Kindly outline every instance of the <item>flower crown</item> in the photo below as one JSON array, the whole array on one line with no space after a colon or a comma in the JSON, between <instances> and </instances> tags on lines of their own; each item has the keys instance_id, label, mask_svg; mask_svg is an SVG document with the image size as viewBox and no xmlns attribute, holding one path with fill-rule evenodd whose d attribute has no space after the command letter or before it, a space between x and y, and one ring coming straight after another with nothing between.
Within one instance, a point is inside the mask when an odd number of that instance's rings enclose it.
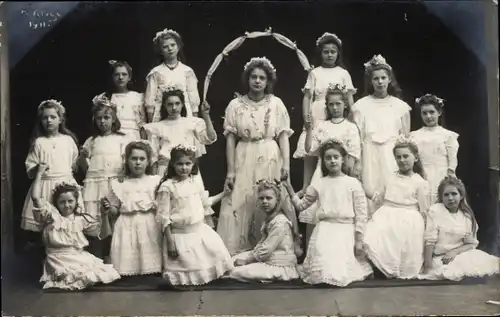
<instances>
[{"instance_id":1,"label":"flower crown","mask_svg":"<svg viewBox=\"0 0 500 317\"><path fill-rule=\"evenodd\" d=\"M58 108L59 112L61 112L63 115L65 112L65 108L60 101L58 101L53 99L49 99L44 101L43 101L39 104L38 109L41 109L44 105L48 103L53 104Z\"/></svg>"},{"instance_id":2,"label":"flower crown","mask_svg":"<svg viewBox=\"0 0 500 317\"><path fill-rule=\"evenodd\" d=\"M379 55L374 55L369 61L364 64L365 70L366 70L374 66L383 66L389 69L389 70L393 68L387 63L385 58L382 55L378 54Z\"/></svg>"},{"instance_id":3,"label":"flower crown","mask_svg":"<svg viewBox=\"0 0 500 317\"><path fill-rule=\"evenodd\" d=\"M195 153L197 149L196 146L185 145L183 144L178 144L172 148L172 152L173 150L177 150L184 151L190 153Z\"/></svg>"},{"instance_id":4,"label":"flower crown","mask_svg":"<svg viewBox=\"0 0 500 317\"><path fill-rule=\"evenodd\" d=\"M334 39L340 46L342 46L342 42L340 38L335 34L327 32L326 32L318 38L316 42L316 46L319 47L320 43L325 39L330 38Z\"/></svg>"},{"instance_id":5,"label":"flower crown","mask_svg":"<svg viewBox=\"0 0 500 317\"><path fill-rule=\"evenodd\" d=\"M416 147L414 148L418 148L417 144L415 142L411 137L407 137L406 135L402 134L400 134L397 139L395 145L398 146L410 145Z\"/></svg>"},{"instance_id":6,"label":"flower crown","mask_svg":"<svg viewBox=\"0 0 500 317\"><path fill-rule=\"evenodd\" d=\"M93 98L92 102L94 106L101 105L106 107L115 108L116 108L116 105L110 101L111 100L104 95L100 95Z\"/></svg>"},{"instance_id":7,"label":"flower crown","mask_svg":"<svg viewBox=\"0 0 500 317\"><path fill-rule=\"evenodd\" d=\"M252 65L257 63L261 63L267 66L271 71L271 72L276 73L276 70L270 61L270 60L265 57L252 57L249 62L246 63L244 67L244 71L247 71Z\"/></svg>"},{"instance_id":8,"label":"flower crown","mask_svg":"<svg viewBox=\"0 0 500 317\"><path fill-rule=\"evenodd\" d=\"M64 187L74 187L79 193L82 189L82 187L80 185L76 184L74 184L66 182L62 182L58 184L57 184L53 190L52 191L52 196L62 189Z\"/></svg>"},{"instance_id":9,"label":"flower crown","mask_svg":"<svg viewBox=\"0 0 500 317\"><path fill-rule=\"evenodd\" d=\"M429 93L415 99L415 102L419 105L423 98L424 99L430 100L437 103L440 107L444 107L444 102L445 100L436 96L437 95L429 94Z\"/></svg>"},{"instance_id":10,"label":"flower crown","mask_svg":"<svg viewBox=\"0 0 500 317\"><path fill-rule=\"evenodd\" d=\"M346 85L336 84L331 84L331 82L328 86L327 91L330 92L336 92L347 93L348 91Z\"/></svg>"},{"instance_id":11,"label":"flower crown","mask_svg":"<svg viewBox=\"0 0 500 317\"><path fill-rule=\"evenodd\" d=\"M264 179L262 179L256 182L257 187L261 188L266 187L274 187L278 188L281 186L281 182L280 181L276 179L270 180Z\"/></svg>"},{"instance_id":12,"label":"flower crown","mask_svg":"<svg viewBox=\"0 0 500 317\"><path fill-rule=\"evenodd\" d=\"M115 60L109 60L108 63L112 66L118 62Z\"/></svg>"},{"instance_id":13,"label":"flower crown","mask_svg":"<svg viewBox=\"0 0 500 317\"><path fill-rule=\"evenodd\" d=\"M180 34L175 31L171 29L165 28L164 30L157 32L154 38L153 37L153 42L157 42L161 37L168 35L172 35L176 37L180 38Z\"/></svg>"},{"instance_id":14,"label":"flower crown","mask_svg":"<svg viewBox=\"0 0 500 317\"><path fill-rule=\"evenodd\" d=\"M328 145L339 145L347 151L345 144L341 140L334 137L330 137L322 141L320 145L320 148L323 148L327 146Z\"/></svg>"},{"instance_id":15,"label":"flower crown","mask_svg":"<svg viewBox=\"0 0 500 317\"><path fill-rule=\"evenodd\" d=\"M180 85L176 84L172 84L170 85L165 87L163 90L165 92L181 91L182 93L183 89Z\"/></svg>"}]
</instances>

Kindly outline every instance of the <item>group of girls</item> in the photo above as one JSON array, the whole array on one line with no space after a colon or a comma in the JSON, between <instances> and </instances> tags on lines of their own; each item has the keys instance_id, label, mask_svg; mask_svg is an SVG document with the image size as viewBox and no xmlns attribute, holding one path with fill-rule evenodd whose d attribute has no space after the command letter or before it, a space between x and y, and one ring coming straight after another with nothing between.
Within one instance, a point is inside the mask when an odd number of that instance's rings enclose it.
<instances>
[{"instance_id":1,"label":"group of girls","mask_svg":"<svg viewBox=\"0 0 500 317\"><path fill-rule=\"evenodd\" d=\"M210 105L205 101L200 104L196 77L192 69L181 62L182 42L178 32L166 29L157 33L153 40L164 61L148 73L146 95L127 90L133 70L126 62L111 62L113 88L93 98L93 133L78 151L76 138L65 126L65 107L55 99L40 103L33 142L26 161L27 174L34 180L23 209L22 229L41 233L47 254L42 279L46 286L74 290L98 283L109 283L123 276L160 274L173 286L202 285L219 278L267 282L300 279L307 283L343 286L372 277L375 268L389 278L461 279L466 276L481 276L499 273L499 259L477 249L477 222L467 202L464 184L455 176L458 149L457 134L438 125L445 101L428 93L416 100L425 127L410 133L410 106L399 98L400 91L392 68L381 55L375 56L365 64L365 96L353 104L355 90L349 73L342 65L342 42L335 34L324 33L315 44L322 64L310 72L304 89L303 110L304 127L294 157L304 159L304 185L296 194L290 184L290 120L285 104L271 92L276 79L276 70L267 58L253 58L244 66L243 81L247 93L232 100L226 109L224 132L226 137L227 175L223 193L210 197L205 189L197 161L217 139L210 115ZM303 254L297 220L308 224L306 257L300 266L297 260ZM215 232L212 206L220 201L222 206ZM81 189L73 177L75 170L83 170L86 176Z\"/></svg>"}]
</instances>

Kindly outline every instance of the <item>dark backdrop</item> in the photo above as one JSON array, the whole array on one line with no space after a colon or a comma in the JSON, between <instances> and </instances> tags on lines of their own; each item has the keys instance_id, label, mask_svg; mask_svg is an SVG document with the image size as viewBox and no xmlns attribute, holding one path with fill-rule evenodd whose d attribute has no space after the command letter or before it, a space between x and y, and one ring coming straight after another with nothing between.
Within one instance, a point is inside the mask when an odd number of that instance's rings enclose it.
<instances>
[{"instance_id":1,"label":"dark backdrop","mask_svg":"<svg viewBox=\"0 0 500 317\"><path fill-rule=\"evenodd\" d=\"M51 98L61 100L67 109L70 127L78 136L81 143L89 136L91 116L91 98L106 89L109 78L108 60L127 60L134 69L134 89L144 92L146 75L158 62L153 50L152 39L156 32L167 27L177 30L183 37L188 65L192 67L198 77L200 94L203 90L204 77L214 59L229 42L248 31L263 30L269 27L295 41L314 65L319 65L314 58L315 41L325 31L336 33L344 42L344 60L361 97L363 90L363 64L374 54L382 53L395 70L397 78L404 92L404 100L412 106L415 97L428 92L434 93L446 100L446 122L448 128L460 134L460 143L458 175L465 181L480 227L479 238L482 243L493 240L497 231L495 210L486 210L489 192L487 181L488 153L486 120L487 116L486 71L478 59L434 16L420 3L348 2L323 3L299 2L252 3L239 1L235 3L188 3L174 2L83 4L69 14L22 59L11 72L12 136L12 155L16 242L18 248L22 242L19 226L20 215L24 198L30 185L24 170L24 162L29 146L29 140L35 120L37 106L43 100ZM294 52L270 38L261 38L247 41L221 64L213 76L207 99L212 105L212 118L220 139L209 148L201 163L205 184L212 194L221 190L225 176L225 141L222 135L224 109L235 91L241 91L239 79L244 64L253 56L268 56L278 71L278 82L274 91L287 105L295 132L290 141L293 154L301 127L301 90L307 77ZM291 169L293 183L297 188L302 182L302 161L292 160ZM414 110L412 125L413 130L421 127L420 115Z\"/></svg>"}]
</instances>

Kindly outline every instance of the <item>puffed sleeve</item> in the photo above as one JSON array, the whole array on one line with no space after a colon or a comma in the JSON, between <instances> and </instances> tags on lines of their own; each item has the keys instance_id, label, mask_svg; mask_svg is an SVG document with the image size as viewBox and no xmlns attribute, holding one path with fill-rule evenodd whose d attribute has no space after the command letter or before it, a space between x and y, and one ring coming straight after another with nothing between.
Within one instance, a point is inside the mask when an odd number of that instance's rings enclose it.
<instances>
[{"instance_id":1,"label":"puffed sleeve","mask_svg":"<svg viewBox=\"0 0 500 317\"><path fill-rule=\"evenodd\" d=\"M478 246L479 242L477 238L478 226L476 221L475 226L475 231L473 227L473 222L474 220L468 217L470 216L466 215L467 219L469 220L468 222L470 223L471 231L467 233L466 234L463 240L465 244L473 244L475 248L476 247Z\"/></svg>"},{"instance_id":2,"label":"puffed sleeve","mask_svg":"<svg viewBox=\"0 0 500 317\"><path fill-rule=\"evenodd\" d=\"M457 157L459 148L458 138L458 134L451 132L445 142L445 144L447 152L448 168L454 171L455 171L458 165L458 161Z\"/></svg>"},{"instance_id":3,"label":"puffed sleeve","mask_svg":"<svg viewBox=\"0 0 500 317\"><path fill-rule=\"evenodd\" d=\"M36 139L33 145L30 149L26 158L25 163L26 172L28 173L39 164L40 164L41 148L40 144L39 143Z\"/></svg>"},{"instance_id":4,"label":"puffed sleeve","mask_svg":"<svg viewBox=\"0 0 500 317\"><path fill-rule=\"evenodd\" d=\"M233 99L229 104L226 109L225 112L225 116L223 125L224 131L223 133L225 137L226 136L230 133L237 135L238 135L238 132L236 118L236 112L238 105L238 101L237 99Z\"/></svg>"},{"instance_id":5,"label":"puffed sleeve","mask_svg":"<svg viewBox=\"0 0 500 317\"><path fill-rule=\"evenodd\" d=\"M135 115L136 113L136 121L139 128L139 129L147 123L147 121L145 109L145 98L144 94L140 93L138 93L138 103L136 106Z\"/></svg>"},{"instance_id":6,"label":"puffed sleeve","mask_svg":"<svg viewBox=\"0 0 500 317\"><path fill-rule=\"evenodd\" d=\"M156 73L154 69L146 76L147 86L145 92L144 100L144 104L147 110L148 109L155 108L157 92L158 88L159 88L156 79Z\"/></svg>"},{"instance_id":7,"label":"puffed sleeve","mask_svg":"<svg viewBox=\"0 0 500 317\"><path fill-rule=\"evenodd\" d=\"M348 130L346 136L345 135L346 141L346 145L348 154L354 157L359 160L360 158L361 160L361 141L358 128L357 128L355 124L352 124Z\"/></svg>"},{"instance_id":8,"label":"puffed sleeve","mask_svg":"<svg viewBox=\"0 0 500 317\"><path fill-rule=\"evenodd\" d=\"M368 218L367 199L363 188L360 182L356 178L353 181L353 189L352 191L354 207L355 219L355 231L364 234L366 223Z\"/></svg>"},{"instance_id":9,"label":"puffed sleeve","mask_svg":"<svg viewBox=\"0 0 500 317\"><path fill-rule=\"evenodd\" d=\"M123 202L124 188L123 189L124 184L118 180L114 178L111 182L110 187L110 191L107 197L106 197L109 201L111 205L116 206L121 206Z\"/></svg>"},{"instance_id":10,"label":"puffed sleeve","mask_svg":"<svg viewBox=\"0 0 500 317\"><path fill-rule=\"evenodd\" d=\"M406 102L399 100L400 101L400 105L398 108L399 113L401 120L401 133L407 135L410 133L411 129L411 113L410 115L411 108Z\"/></svg>"},{"instance_id":11,"label":"puffed sleeve","mask_svg":"<svg viewBox=\"0 0 500 317\"><path fill-rule=\"evenodd\" d=\"M198 112L199 111L200 99L198 88L198 81L196 76L194 72L190 67L186 71L186 91L192 111L192 113Z\"/></svg>"},{"instance_id":12,"label":"puffed sleeve","mask_svg":"<svg viewBox=\"0 0 500 317\"><path fill-rule=\"evenodd\" d=\"M54 222L54 213L59 214L59 211L51 204L44 200L42 201L42 205L39 209L33 206L33 214L34 218L37 222L45 224L49 224Z\"/></svg>"},{"instance_id":13,"label":"puffed sleeve","mask_svg":"<svg viewBox=\"0 0 500 317\"><path fill-rule=\"evenodd\" d=\"M194 132L195 136L198 141L199 142L204 145L208 145L212 144L217 140L217 136L212 140L210 140L207 134L207 128L206 124L204 120L200 118L193 118L194 120Z\"/></svg>"},{"instance_id":14,"label":"puffed sleeve","mask_svg":"<svg viewBox=\"0 0 500 317\"><path fill-rule=\"evenodd\" d=\"M146 133L147 137L147 140L151 143L153 152L152 155L152 163L155 163L158 159L158 155L160 151L161 147L160 145L161 141L160 137L158 136L159 132L157 127L157 123L150 123L146 124L142 127Z\"/></svg>"},{"instance_id":15,"label":"puffed sleeve","mask_svg":"<svg viewBox=\"0 0 500 317\"><path fill-rule=\"evenodd\" d=\"M303 92L308 91L312 94L314 93L315 83L316 85L316 79L314 75L314 70L310 72L309 72L305 85L303 89Z\"/></svg>"},{"instance_id":16,"label":"puffed sleeve","mask_svg":"<svg viewBox=\"0 0 500 317\"><path fill-rule=\"evenodd\" d=\"M316 128L312 131L311 146L310 150L308 154L308 155L313 156L319 156L319 149L321 144L325 137L325 131L323 128L323 122L320 122Z\"/></svg>"},{"instance_id":17,"label":"puffed sleeve","mask_svg":"<svg viewBox=\"0 0 500 317\"><path fill-rule=\"evenodd\" d=\"M69 136L67 136L67 139L70 144L71 152L71 162L73 169L76 167L77 159L78 161L79 152L78 147L73 138Z\"/></svg>"},{"instance_id":18,"label":"puffed sleeve","mask_svg":"<svg viewBox=\"0 0 500 317\"><path fill-rule=\"evenodd\" d=\"M351 110L352 112L352 116L353 120L357 127L358 127L361 138L364 138L364 130L365 132L364 125L364 117L361 110L362 105L364 98L363 98L354 103Z\"/></svg>"},{"instance_id":19,"label":"puffed sleeve","mask_svg":"<svg viewBox=\"0 0 500 317\"><path fill-rule=\"evenodd\" d=\"M352 93L356 93L357 89L354 87L350 73L346 70L345 70L343 78L343 85L345 85L347 90Z\"/></svg>"},{"instance_id":20,"label":"puffed sleeve","mask_svg":"<svg viewBox=\"0 0 500 317\"><path fill-rule=\"evenodd\" d=\"M419 211L423 214L427 214L429 207L431 204L431 194L430 185L427 180L422 180L417 189L417 198L419 209Z\"/></svg>"},{"instance_id":21,"label":"puffed sleeve","mask_svg":"<svg viewBox=\"0 0 500 317\"><path fill-rule=\"evenodd\" d=\"M158 210L157 208L156 220L163 230L171 223L170 214L171 216L171 191L169 187L167 181L159 187L156 200L157 200Z\"/></svg>"},{"instance_id":22,"label":"puffed sleeve","mask_svg":"<svg viewBox=\"0 0 500 317\"><path fill-rule=\"evenodd\" d=\"M438 232L439 230L437 218L438 216L438 211L436 210L435 209L437 205L432 205L429 209L426 221L424 236L425 245L432 246L433 246L437 243L438 237Z\"/></svg>"},{"instance_id":23,"label":"puffed sleeve","mask_svg":"<svg viewBox=\"0 0 500 317\"><path fill-rule=\"evenodd\" d=\"M273 219L268 225L268 233L265 239L264 239L252 250L252 254L257 261L261 262L265 262L269 258L284 239L290 232L291 228L291 223L287 220L281 217Z\"/></svg>"},{"instance_id":24,"label":"puffed sleeve","mask_svg":"<svg viewBox=\"0 0 500 317\"><path fill-rule=\"evenodd\" d=\"M294 132L290 127L290 118L287 110L284 104L280 98L276 97L272 99L276 100L275 101L274 107L276 107L276 124L274 136L275 138L279 138L282 133L286 133L286 134L289 138L293 133Z\"/></svg>"}]
</instances>

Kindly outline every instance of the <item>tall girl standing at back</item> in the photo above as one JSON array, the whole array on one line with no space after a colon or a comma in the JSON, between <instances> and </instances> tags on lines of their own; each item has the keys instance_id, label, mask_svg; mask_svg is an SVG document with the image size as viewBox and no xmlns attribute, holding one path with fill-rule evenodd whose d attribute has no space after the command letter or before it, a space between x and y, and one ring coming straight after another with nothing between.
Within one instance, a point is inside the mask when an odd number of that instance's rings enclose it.
<instances>
[{"instance_id":1,"label":"tall girl standing at back","mask_svg":"<svg viewBox=\"0 0 500 317\"><path fill-rule=\"evenodd\" d=\"M321 66L317 67L310 72L304 88L303 106L303 118L305 123L311 124L313 129L322 121L327 120L327 110L325 104L325 98L328 87L337 84L345 86L348 91L349 108L353 103L353 95L356 91L353 85L351 77L349 73L344 67L342 57L342 42L335 34L329 33L325 33L317 40L316 45L321 62ZM305 148L306 132L305 128L300 137L297 145L297 149L293 156L295 158L303 158L304 162L304 176L303 185L301 193L304 193L310 182L316 167L317 157L313 156L307 156L307 152ZM354 162L347 162L351 166Z\"/></svg>"},{"instance_id":2,"label":"tall girl standing at back","mask_svg":"<svg viewBox=\"0 0 500 317\"><path fill-rule=\"evenodd\" d=\"M116 106L117 117L121 124L120 131L128 135L132 139L136 140L140 138L139 130L146 122L146 118L144 106L144 98L143 94L128 89L128 85L132 79L132 69L127 62L117 61L109 61L112 73L112 79L111 88L107 91L93 98L93 104L95 105L104 97Z\"/></svg>"},{"instance_id":3,"label":"tall girl standing at back","mask_svg":"<svg viewBox=\"0 0 500 317\"><path fill-rule=\"evenodd\" d=\"M388 178L397 170L397 165L392 152L397 138L401 134L410 134L410 106L400 99L401 90L398 85L392 68L381 55L377 55L365 64L365 96L356 102L352 108L354 120L360 130L362 146L362 171L361 175L363 184L366 190L372 192L381 191L387 182ZM369 212L373 213L376 207L369 203Z\"/></svg>"},{"instance_id":4,"label":"tall girl standing at back","mask_svg":"<svg viewBox=\"0 0 500 317\"><path fill-rule=\"evenodd\" d=\"M62 182L77 185L77 183L73 176L73 171L78 155L77 138L66 126L65 109L61 102L54 100L45 100L38 106L37 115L37 122L34 131L31 147L25 162L26 170L29 178L34 178L37 170L36 167L40 164L48 165L48 168L41 177L41 187L40 198L52 203L52 192L56 185ZM35 220L33 213L33 202L31 196L32 189L30 189L23 205L21 228L28 231L41 232L43 228L43 224ZM80 206L83 206L83 202L80 197L78 202Z\"/></svg>"},{"instance_id":5,"label":"tall girl standing at back","mask_svg":"<svg viewBox=\"0 0 500 317\"><path fill-rule=\"evenodd\" d=\"M183 90L187 116L197 116L200 99L197 84L198 80L193 70L188 66L183 63L184 59L183 52L183 43L179 34L173 30L166 29L157 33L153 40L155 46L162 59L162 63L151 70L146 78L147 82L147 86L145 94L145 103L148 122L155 122L160 121L160 110L162 106L162 96L166 87L177 86Z\"/></svg>"},{"instance_id":6,"label":"tall girl standing at back","mask_svg":"<svg viewBox=\"0 0 500 317\"><path fill-rule=\"evenodd\" d=\"M427 179L430 183L433 202L436 202L437 196L437 190L440 183L446 176L454 176L456 168L458 164L457 156L459 147L458 138L458 134L444 128L439 124L439 120L443 113L444 101L436 96L431 94L428 94L416 99L416 104L420 109L421 116L424 126L418 130L411 132L411 136L417 144L422 158L422 163L426 172Z\"/></svg>"}]
</instances>

